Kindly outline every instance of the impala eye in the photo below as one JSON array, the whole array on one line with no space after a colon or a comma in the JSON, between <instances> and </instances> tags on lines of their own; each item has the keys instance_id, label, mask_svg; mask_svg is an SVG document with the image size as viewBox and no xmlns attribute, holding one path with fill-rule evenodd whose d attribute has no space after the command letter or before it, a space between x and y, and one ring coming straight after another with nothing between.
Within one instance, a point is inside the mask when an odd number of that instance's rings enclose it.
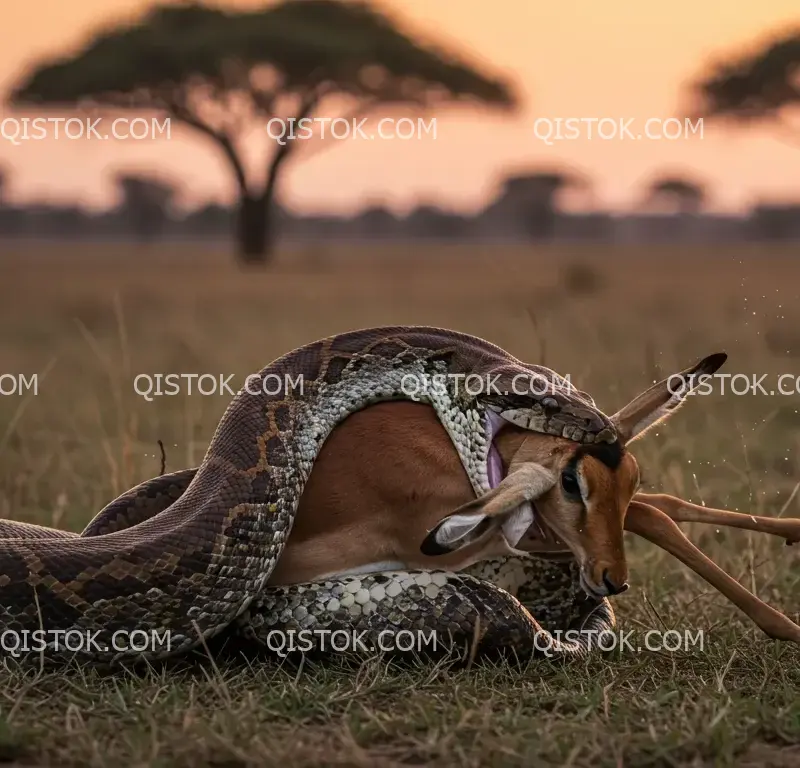
<instances>
[{"instance_id":1,"label":"impala eye","mask_svg":"<svg viewBox=\"0 0 800 768\"><path fill-rule=\"evenodd\" d=\"M561 474L561 485L564 492L568 497L579 500L582 498L579 484L577 476L574 470L570 469L564 469Z\"/></svg>"}]
</instances>

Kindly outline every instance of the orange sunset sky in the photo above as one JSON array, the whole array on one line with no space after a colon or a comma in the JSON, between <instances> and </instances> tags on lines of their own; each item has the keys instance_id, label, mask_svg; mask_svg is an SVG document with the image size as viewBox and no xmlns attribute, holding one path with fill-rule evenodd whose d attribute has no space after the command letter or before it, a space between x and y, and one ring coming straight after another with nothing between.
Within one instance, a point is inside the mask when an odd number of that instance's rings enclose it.
<instances>
[{"instance_id":1,"label":"orange sunset sky","mask_svg":"<svg viewBox=\"0 0 800 768\"><path fill-rule=\"evenodd\" d=\"M369 203L384 203L401 212L422 201L468 211L487 203L504 172L539 165L569 165L593 179L598 205L618 209L636 204L650 175L666 170L687 171L708 182L713 210L739 210L758 199L783 200L800 194L800 146L782 143L773 131L732 131L705 123L704 139L599 141L586 138L546 145L533 135L533 121L542 117L593 117L636 118L639 130L648 118L668 118L679 112L688 84L710 59L765 40L800 22L799 0L766 0L736 3L729 0L672 0L666 4L633 0L546 2L525 0L384 0L380 3L408 30L454 48L493 72L512 78L523 106L517 115L491 116L468 111L438 113L437 136L413 140L344 140L304 161L299 154L282 181L281 196L287 205L308 210L350 211ZM171 174L187 188L186 203L231 199L233 180L212 146L186 132L173 130L171 141L28 141L17 147L0 138L0 165L11 169L11 193L15 199L79 200L87 205L100 206L114 202L109 170L139 168ZM31 62L80 46L94 28L137 14L149 4L140 0L5 0L0 27L0 86L4 94ZM259 3L242 0L229 5L252 6Z\"/></svg>"}]
</instances>

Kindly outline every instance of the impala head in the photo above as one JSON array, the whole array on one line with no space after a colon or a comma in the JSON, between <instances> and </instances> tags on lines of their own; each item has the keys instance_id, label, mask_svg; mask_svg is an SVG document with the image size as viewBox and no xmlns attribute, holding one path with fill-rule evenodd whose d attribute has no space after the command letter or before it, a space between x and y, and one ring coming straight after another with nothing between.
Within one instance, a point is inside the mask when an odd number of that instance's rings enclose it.
<instances>
[{"instance_id":1,"label":"impala head","mask_svg":"<svg viewBox=\"0 0 800 768\"><path fill-rule=\"evenodd\" d=\"M443 519L428 535L422 545L422 553L430 555L455 551L482 538L502 533L511 551L518 554L531 553L542 556L573 556L580 565L582 586L588 594L596 597L617 594L627 589L628 572L623 543L623 527L626 510L640 483L639 466L627 446L679 409L688 394L703 378L719 369L728 357L723 352L705 358L693 367L665 379L642 393L611 417L617 436L613 442L588 444L528 431L511 426L497 433L493 446L499 453L508 473L490 492L468 503Z\"/></svg>"}]
</instances>

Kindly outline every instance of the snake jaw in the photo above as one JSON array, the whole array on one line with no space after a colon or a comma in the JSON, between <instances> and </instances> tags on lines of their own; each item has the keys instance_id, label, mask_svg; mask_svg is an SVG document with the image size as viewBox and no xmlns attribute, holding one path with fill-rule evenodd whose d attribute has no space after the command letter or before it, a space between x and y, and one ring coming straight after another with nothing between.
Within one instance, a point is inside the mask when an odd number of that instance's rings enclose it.
<instances>
[{"instance_id":1,"label":"snake jaw","mask_svg":"<svg viewBox=\"0 0 800 768\"><path fill-rule=\"evenodd\" d=\"M503 469L502 460L495 444L495 440L501 428L507 424L506 420L489 405L485 411L483 426L487 449L485 458L486 466L486 473L488 478L490 489L495 489L503 478Z\"/></svg>"},{"instance_id":2,"label":"snake jaw","mask_svg":"<svg viewBox=\"0 0 800 768\"><path fill-rule=\"evenodd\" d=\"M501 528L502 534L511 552L518 555L530 556L531 552L517 549L519 542L523 540L544 544L549 552L568 553L569 551L565 543L548 527L535 503L531 501L524 504L511 513ZM487 403L484 414L483 425L486 444L486 472L489 482L490 489L496 488L504 476L503 463L495 441L501 429L508 426L510 422L501 414L496 406Z\"/></svg>"}]
</instances>

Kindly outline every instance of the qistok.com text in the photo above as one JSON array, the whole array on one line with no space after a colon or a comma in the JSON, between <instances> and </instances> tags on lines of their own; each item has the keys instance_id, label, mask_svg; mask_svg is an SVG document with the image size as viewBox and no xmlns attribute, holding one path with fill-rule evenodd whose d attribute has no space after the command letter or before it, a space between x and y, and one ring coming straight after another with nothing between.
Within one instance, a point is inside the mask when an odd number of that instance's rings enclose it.
<instances>
[{"instance_id":1,"label":"qistok.com text","mask_svg":"<svg viewBox=\"0 0 800 768\"><path fill-rule=\"evenodd\" d=\"M263 641L269 650L283 657L290 653L315 651L342 653L406 652L436 652L438 648L438 638L435 631L407 630L384 630L376 633L365 630L348 630L304 629L302 630L271 630L264 636Z\"/></svg>"},{"instance_id":2,"label":"qistok.com text","mask_svg":"<svg viewBox=\"0 0 800 768\"><path fill-rule=\"evenodd\" d=\"M574 389L569 375L550 379L538 373L515 374L510 383L499 374L469 374L465 373L419 374L407 374L401 378L400 388L403 394L410 399L419 400L433 395L451 392L457 397L461 392L471 396L484 394L505 395L525 395L544 396L558 392L564 394Z\"/></svg>"},{"instance_id":3,"label":"qistok.com text","mask_svg":"<svg viewBox=\"0 0 800 768\"><path fill-rule=\"evenodd\" d=\"M557 656L561 651L561 643L569 643L582 642L589 651L603 651L608 652L617 650L622 653L663 652L671 653L698 650L702 652L705 648L705 636L703 630L648 630L642 633L634 630L625 631L576 629L562 631L557 629L551 633L541 632L534 637L534 648L547 656Z\"/></svg>"},{"instance_id":4,"label":"qistok.com text","mask_svg":"<svg viewBox=\"0 0 800 768\"><path fill-rule=\"evenodd\" d=\"M20 396L29 392L35 396L39 394L39 389L38 374L27 375L19 373L15 374L7 373L0 373L0 396Z\"/></svg>"},{"instance_id":5,"label":"qistok.com text","mask_svg":"<svg viewBox=\"0 0 800 768\"><path fill-rule=\"evenodd\" d=\"M192 395L200 395L204 396L221 395L232 397L238 393L234 383L235 374L157 373L153 374L141 373L134 378L133 385L135 393L149 402L159 396ZM252 396L265 395L282 395L291 391L302 397L304 390L304 379L302 374L281 376L277 374L252 374L247 376L240 391Z\"/></svg>"},{"instance_id":6,"label":"qistok.com text","mask_svg":"<svg viewBox=\"0 0 800 768\"><path fill-rule=\"evenodd\" d=\"M690 396L715 394L741 396L746 395L777 396L793 396L800 395L800 376L793 373L786 373L771 377L769 374L716 373L712 374L673 374L667 381L668 390L674 394L686 394Z\"/></svg>"},{"instance_id":7,"label":"qistok.com text","mask_svg":"<svg viewBox=\"0 0 800 768\"><path fill-rule=\"evenodd\" d=\"M96 655L126 653L169 653L172 645L171 631L167 630L118 630L112 633L108 640L100 630L50 630L38 629L36 630L5 630L0 633L0 652L18 658L27 654L48 653L67 653Z\"/></svg>"}]
</instances>

